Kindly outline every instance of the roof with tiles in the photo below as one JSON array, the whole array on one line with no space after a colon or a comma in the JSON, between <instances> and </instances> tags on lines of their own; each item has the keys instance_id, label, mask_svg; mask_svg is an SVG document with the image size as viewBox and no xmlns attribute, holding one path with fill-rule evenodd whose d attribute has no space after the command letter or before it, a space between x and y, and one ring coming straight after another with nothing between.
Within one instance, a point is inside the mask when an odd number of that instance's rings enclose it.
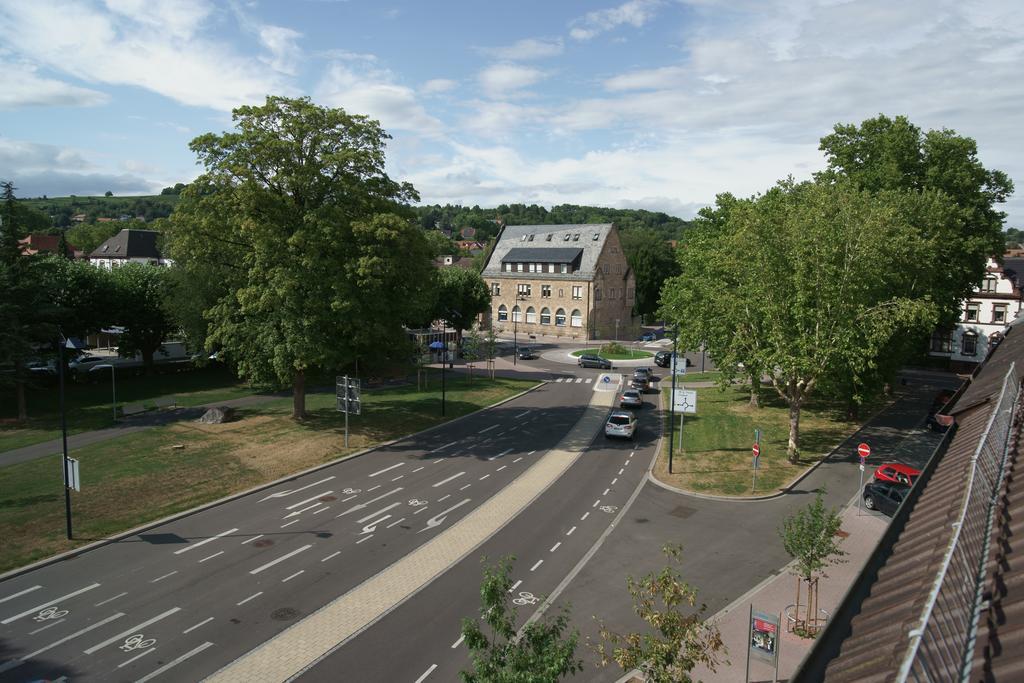
<instances>
[{"instance_id":1,"label":"roof with tiles","mask_svg":"<svg viewBox=\"0 0 1024 683\"><path fill-rule=\"evenodd\" d=\"M986 429L1011 363L1017 362L1012 382L1020 383L1024 361L1024 323L1013 324L1003 341L992 351L964 389L945 410L956 419L957 428L944 454L938 450L934 471L921 477L919 494L903 524L894 543L882 543L875 552L883 563L860 605L845 605L856 616L832 626L846 630L837 653L823 670L827 681L894 681L909 643L908 632L918 625L922 609L939 570L966 490L965 484L971 460ZM993 593L993 605L980 621L972 680L1020 680L1024 669L1024 660L1015 654L1024 651L1024 563L1020 558L1024 528L1024 472L1015 483L1012 470L1001 503L999 520L994 528L987 589ZM812 680L815 676L807 662L795 680ZM1021 427L1017 423L1015 436L1019 436Z\"/></svg>"},{"instance_id":2,"label":"roof with tiles","mask_svg":"<svg viewBox=\"0 0 1024 683\"><path fill-rule=\"evenodd\" d=\"M131 229L122 229L118 233L101 244L89 254L89 259L127 259L132 258L161 259L162 257L157 246L157 239L161 233L155 231Z\"/></svg>"},{"instance_id":3,"label":"roof with tiles","mask_svg":"<svg viewBox=\"0 0 1024 683\"><path fill-rule=\"evenodd\" d=\"M501 263L509 260L509 252L514 249L529 249L532 254L537 254L536 250L554 250L577 249L582 251L575 272L565 275L545 274L546 278L582 280L590 280L594 278L598 259L609 236L615 228L613 224L571 224L567 225L533 225L505 226L502 230L487 265L481 274L485 277L501 277L506 274L501 272ZM530 260L541 262L540 258L531 258ZM521 278L525 273L516 273Z\"/></svg>"}]
</instances>

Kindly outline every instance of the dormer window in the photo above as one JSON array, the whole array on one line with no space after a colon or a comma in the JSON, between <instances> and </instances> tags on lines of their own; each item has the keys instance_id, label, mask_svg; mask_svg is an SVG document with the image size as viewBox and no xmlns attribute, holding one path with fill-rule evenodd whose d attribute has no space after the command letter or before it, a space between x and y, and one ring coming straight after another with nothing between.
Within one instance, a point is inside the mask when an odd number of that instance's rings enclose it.
<instances>
[{"instance_id":1,"label":"dormer window","mask_svg":"<svg viewBox=\"0 0 1024 683\"><path fill-rule=\"evenodd\" d=\"M578 241L581 234L577 233L573 235L573 241Z\"/></svg>"},{"instance_id":2,"label":"dormer window","mask_svg":"<svg viewBox=\"0 0 1024 683\"><path fill-rule=\"evenodd\" d=\"M521 238L521 241L527 241L527 235L523 234Z\"/></svg>"},{"instance_id":3,"label":"dormer window","mask_svg":"<svg viewBox=\"0 0 1024 683\"><path fill-rule=\"evenodd\" d=\"M534 235L532 234L530 234L527 241L532 242L534 239Z\"/></svg>"},{"instance_id":4,"label":"dormer window","mask_svg":"<svg viewBox=\"0 0 1024 683\"><path fill-rule=\"evenodd\" d=\"M600 233L594 233L593 236L593 241L598 241L599 239Z\"/></svg>"},{"instance_id":5,"label":"dormer window","mask_svg":"<svg viewBox=\"0 0 1024 683\"><path fill-rule=\"evenodd\" d=\"M553 236L554 235L549 233L549 234L546 235L546 241L552 241Z\"/></svg>"},{"instance_id":6,"label":"dormer window","mask_svg":"<svg viewBox=\"0 0 1024 683\"><path fill-rule=\"evenodd\" d=\"M571 235L570 233L566 233L564 236L564 241L568 241L571 239Z\"/></svg>"}]
</instances>

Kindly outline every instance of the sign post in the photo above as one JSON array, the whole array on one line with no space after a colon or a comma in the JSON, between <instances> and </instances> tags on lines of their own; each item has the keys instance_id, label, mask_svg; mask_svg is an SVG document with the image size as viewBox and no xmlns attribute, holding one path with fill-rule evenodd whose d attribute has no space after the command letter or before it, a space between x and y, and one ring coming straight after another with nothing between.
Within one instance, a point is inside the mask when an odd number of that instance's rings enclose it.
<instances>
[{"instance_id":1,"label":"sign post","mask_svg":"<svg viewBox=\"0 0 1024 683\"><path fill-rule=\"evenodd\" d=\"M359 379L346 376L338 376L336 380L336 410L345 413L345 426L344 447L349 447L349 414L361 415L361 383Z\"/></svg>"},{"instance_id":2,"label":"sign post","mask_svg":"<svg viewBox=\"0 0 1024 683\"><path fill-rule=\"evenodd\" d=\"M688 413L692 414L696 414L697 398L697 394L696 390L689 390L680 388L674 390L673 401L674 410L679 411L680 415L680 423L678 447L681 449L682 443L682 432L684 420L684 414Z\"/></svg>"},{"instance_id":3,"label":"sign post","mask_svg":"<svg viewBox=\"0 0 1024 683\"><path fill-rule=\"evenodd\" d=\"M781 619L781 614L770 614L754 611L751 603L748 624L748 642L745 681L750 681L750 660L752 656L774 666L773 683L778 680L779 647L780 643L779 638Z\"/></svg>"},{"instance_id":4,"label":"sign post","mask_svg":"<svg viewBox=\"0 0 1024 683\"><path fill-rule=\"evenodd\" d=\"M858 516L862 515L863 505L863 496L864 480L865 462L870 453L870 446L866 443L861 442L858 446L857 450L860 463L859 462L860 479Z\"/></svg>"},{"instance_id":5,"label":"sign post","mask_svg":"<svg viewBox=\"0 0 1024 683\"><path fill-rule=\"evenodd\" d=\"M759 468L759 462L760 448L759 443L755 441L752 448L753 459L752 466L753 471L752 490L752 494L756 489L756 479L757 471Z\"/></svg>"}]
</instances>

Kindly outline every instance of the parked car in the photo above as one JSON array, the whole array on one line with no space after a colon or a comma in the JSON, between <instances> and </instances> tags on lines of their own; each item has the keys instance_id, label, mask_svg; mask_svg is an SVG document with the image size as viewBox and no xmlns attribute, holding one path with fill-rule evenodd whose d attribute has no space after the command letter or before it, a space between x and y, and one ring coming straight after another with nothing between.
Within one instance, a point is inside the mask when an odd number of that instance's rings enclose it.
<instances>
[{"instance_id":1,"label":"parked car","mask_svg":"<svg viewBox=\"0 0 1024 683\"><path fill-rule=\"evenodd\" d=\"M55 360L52 359L48 360L32 360L27 362L26 367L30 374L37 377L53 377L58 375L58 368Z\"/></svg>"},{"instance_id":2,"label":"parked car","mask_svg":"<svg viewBox=\"0 0 1024 683\"><path fill-rule=\"evenodd\" d=\"M639 341L646 342L651 342L656 340L657 336L655 332L648 331L640 335Z\"/></svg>"},{"instance_id":3,"label":"parked car","mask_svg":"<svg viewBox=\"0 0 1024 683\"><path fill-rule=\"evenodd\" d=\"M523 360L530 360L536 358L536 355L531 347L521 346L523 347L519 347L518 354L518 359Z\"/></svg>"},{"instance_id":4,"label":"parked car","mask_svg":"<svg viewBox=\"0 0 1024 683\"><path fill-rule=\"evenodd\" d=\"M940 423L936 417L939 412L952 397L954 392L948 389L943 389L937 393L933 399L932 404L926 418L926 425L930 430L942 433L948 430L948 426Z\"/></svg>"},{"instance_id":5,"label":"parked car","mask_svg":"<svg viewBox=\"0 0 1024 683\"><path fill-rule=\"evenodd\" d=\"M578 360L579 367L587 367L612 370L612 365L611 361L602 357L595 355L590 355L586 354L580 356Z\"/></svg>"},{"instance_id":6,"label":"parked car","mask_svg":"<svg viewBox=\"0 0 1024 683\"><path fill-rule=\"evenodd\" d=\"M921 472L917 469L901 464L888 463L880 466L876 469L874 476L875 481L882 482L888 482L912 486Z\"/></svg>"},{"instance_id":7,"label":"parked car","mask_svg":"<svg viewBox=\"0 0 1024 683\"><path fill-rule=\"evenodd\" d=\"M605 425L605 434L607 438L616 437L630 439L635 438L637 427L637 417L631 412L623 411L619 410L611 413Z\"/></svg>"},{"instance_id":8,"label":"parked car","mask_svg":"<svg viewBox=\"0 0 1024 683\"><path fill-rule=\"evenodd\" d=\"M894 515L896 511L902 503L910 487L904 485L888 482L870 482L864 486L863 498L865 507L870 510L876 510L890 516Z\"/></svg>"},{"instance_id":9,"label":"parked car","mask_svg":"<svg viewBox=\"0 0 1024 683\"><path fill-rule=\"evenodd\" d=\"M640 391L633 389L627 389L620 394L619 404L621 408L635 408L642 407L643 401Z\"/></svg>"}]
</instances>

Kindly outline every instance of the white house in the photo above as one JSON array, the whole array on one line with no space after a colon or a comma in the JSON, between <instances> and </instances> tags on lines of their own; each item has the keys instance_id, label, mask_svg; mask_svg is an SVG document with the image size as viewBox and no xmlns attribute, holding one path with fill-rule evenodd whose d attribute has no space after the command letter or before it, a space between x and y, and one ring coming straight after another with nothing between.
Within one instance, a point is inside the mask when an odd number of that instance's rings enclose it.
<instances>
[{"instance_id":1,"label":"white house","mask_svg":"<svg viewBox=\"0 0 1024 683\"><path fill-rule=\"evenodd\" d=\"M960 320L953 329L936 330L932 335L929 355L948 358L952 366L965 368L981 362L986 356L991 341L996 341L1004 332L1006 328L1020 313L1022 308L1020 283L1024 282L1024 257L1006 255L1002 266L990 259L987 265L985 278L969 299L964 302Z\"/></svg>"},{"instance_id":2,"label":"white house","mask_svg":"<svg viewBox=\"0 0 1024 683\"><path fill-rule=\"evenodd\" d=\"M116 268L129 262L133 262L164 266L171 266L171 260L163 258L157 245L157 241L160 233L155 231L132 229L122 229L119 233L105 241L89 254L88 260L94 265L108 269Z\"/></svg>"}]
</instances>

